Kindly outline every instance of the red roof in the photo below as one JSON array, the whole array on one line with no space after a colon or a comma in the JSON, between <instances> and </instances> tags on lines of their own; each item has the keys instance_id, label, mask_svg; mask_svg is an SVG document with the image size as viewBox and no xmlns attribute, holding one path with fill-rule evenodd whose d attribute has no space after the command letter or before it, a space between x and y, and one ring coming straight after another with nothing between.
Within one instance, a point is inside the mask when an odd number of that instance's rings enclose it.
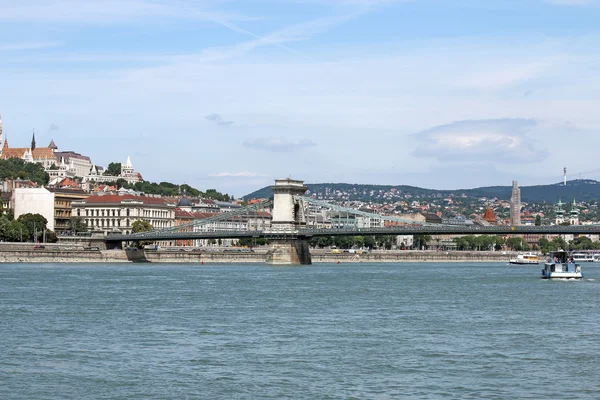
<instances>
[{"instance_id":1,"label":"red roof","mask_svg":"<svg viewBox=\"0 0 600 400\"><path fill-rule=\"evenodd\" d=\"M164 205L168 205L165 199L153 197L142 196L126 195L121 195L112 194L108 195L96 195L88 197L87 203L101 204L112 203L119 203L133 201L137 201L141 202L145 204Z\"/></svg>"}]
</instances>

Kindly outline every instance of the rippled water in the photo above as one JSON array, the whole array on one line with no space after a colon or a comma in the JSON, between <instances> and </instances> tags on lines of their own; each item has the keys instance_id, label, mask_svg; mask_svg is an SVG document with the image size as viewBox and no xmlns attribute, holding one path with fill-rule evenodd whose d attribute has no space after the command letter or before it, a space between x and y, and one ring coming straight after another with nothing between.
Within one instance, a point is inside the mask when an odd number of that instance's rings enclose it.
<instances>
[{"instance_id":1,"label":"rippled water","mask_svg":"<svg viewBox=\"0 0 600 400\"><path fill-rule=\"evenodd\" d=\"M285 268L256 265L118 265L0 264L0 399L142 399L419 398L494 399L600 399L600 265L585 265L586 278L581 281L547 281L539 279L540 268L485 264L385 264L319 265Z\"/></svg>"}]
</instances>

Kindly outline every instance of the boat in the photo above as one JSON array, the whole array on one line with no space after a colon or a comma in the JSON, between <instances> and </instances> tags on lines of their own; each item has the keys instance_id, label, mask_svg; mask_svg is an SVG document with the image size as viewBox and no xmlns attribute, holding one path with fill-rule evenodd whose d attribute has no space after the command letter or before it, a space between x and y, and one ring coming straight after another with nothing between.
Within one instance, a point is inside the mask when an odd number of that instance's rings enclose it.
<instances>
[{"instance_id":1,"label":"boat","mask_svg":"<svg viewBox=\"0 0 600 400\"><path fill-rule=\"evenodd\" d=\"M572 254L572 258L574 262L593 262L594 260L594 254L590 253L577 252Z\"/></svg>"},{"instance_id":2,"label":"boat","mask_svg":"<svg viewBox=\"0 0 600 400\"><path fill-rule=\"evenodd\" d=\"M570 256L569 258L569 253L563 250L558 250L560 251L551 252L548 261L546 261L543 270L542 268L542 279L580 279L584 276L580 265L574 262Z\"/></svg>"},{"instance_id":3,"label":"boat","mask_svg":"<svg viewBox=\"0 0 600 400\"><path fill-rule=\"evenodd\" d=\"M524 254L519 254L514 258L509 259L509 263L511 264L522 265L538 265L540 260L539 259L538 255L533 253L528 253Z\"/></svg>"}]
</instances>

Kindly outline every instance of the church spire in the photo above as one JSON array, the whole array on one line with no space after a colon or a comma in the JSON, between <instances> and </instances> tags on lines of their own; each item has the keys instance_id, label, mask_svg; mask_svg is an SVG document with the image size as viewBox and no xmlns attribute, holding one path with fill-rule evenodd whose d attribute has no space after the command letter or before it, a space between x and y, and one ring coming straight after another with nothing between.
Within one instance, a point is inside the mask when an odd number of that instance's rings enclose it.
<instances>
[{"instance_id":1,"label":"church spire","mask_svg":"<svg viewBox=\"0 0 600 400\"><path fill-rule=\"evenodd\" d=\"M33 133L31 145L31 149L32 151L36 148L35 135L35 130L33 130Z\"/></svg>"}]
</instances>

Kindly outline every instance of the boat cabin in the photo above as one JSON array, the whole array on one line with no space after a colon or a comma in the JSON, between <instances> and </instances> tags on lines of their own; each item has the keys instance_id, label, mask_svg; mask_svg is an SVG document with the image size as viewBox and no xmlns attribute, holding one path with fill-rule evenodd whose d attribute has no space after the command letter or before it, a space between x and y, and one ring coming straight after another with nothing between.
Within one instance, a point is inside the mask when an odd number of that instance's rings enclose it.
<instances>
[{"instance_id":1,"label":"boat cabin","mask_svg":"<svg viewBox=\"0 0 600 400\"><path fill-rule=\"evenodd\" d=\"M545 264L542 274L542 278L579 278L583 277L580 265L574 262L567 251L560 250L555 252L551 252L548 260Z\"/></svg>"}]
</instances>

